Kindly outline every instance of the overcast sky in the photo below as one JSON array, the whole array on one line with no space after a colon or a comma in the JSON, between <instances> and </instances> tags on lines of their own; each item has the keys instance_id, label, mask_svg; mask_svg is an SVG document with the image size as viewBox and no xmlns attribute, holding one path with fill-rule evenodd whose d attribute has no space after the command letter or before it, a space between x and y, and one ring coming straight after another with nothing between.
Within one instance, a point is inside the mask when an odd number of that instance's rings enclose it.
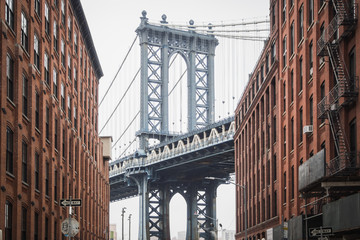
<instances>
[{"instance_id":1,"label":"overcast sky","mask_svg":"<svg viewBox=\"0 0 360 240\"><path fill-rule=\"evenodd\" d=\"M191 18L196 24L209 23L214 23L222 21L229 22L238 22L243 19L253 19L258 17L262 18L268 15L269 0L183 0L179 1L165 0L134 0L130 1L110 0L101 1L97 0L81 0L104 74L100 82L100 100L112 80L132 42L136 36L135 30L139 25L142 10L146 10L148 19L155 21L160 21L163 14L167 14L167 21L186 24ZM217 47L219 51L234 52L241 56L239 66L231 65L217 68L216 72L227 71L235 72L242 89L247 81L247 76L251 72L258 55L261 45L249 53L245 51L249 47L242 41L238 40L240 46L220 46L222 42ZM220 186L218 193L217 217L225 229L235 229L235 194L233 185ZM138 223L138 199L134 198L110 204L110 223L117 223L118 233L119 240L121 235L121 208L127 206L125 230L126 237L128 232L128 214L132 213L132 239L137 239ZM171 229L171 236L176 236L178 231L185 231L186 221L186 213L184 201L181 197L175 196L171 203L170 213ZM232 93L224 92L224 95L233 95L232 110L241 96L238 92ZM103 125L102 114L109 110L102 107L99 114L99 130ZM107 129L106 136L117 130L118 126ZM120 90L116 89L114 95L106 98L114 98L117 92L119 96ZM130 110L124 109L121 114L127 115ZM223 81L223 79L215 79L215 81ZM139 109L139 105L131 107ZM139 48L138 43L134 46ZM232 54L232 58L237 55Z\"/></svg>"}]
</instances>

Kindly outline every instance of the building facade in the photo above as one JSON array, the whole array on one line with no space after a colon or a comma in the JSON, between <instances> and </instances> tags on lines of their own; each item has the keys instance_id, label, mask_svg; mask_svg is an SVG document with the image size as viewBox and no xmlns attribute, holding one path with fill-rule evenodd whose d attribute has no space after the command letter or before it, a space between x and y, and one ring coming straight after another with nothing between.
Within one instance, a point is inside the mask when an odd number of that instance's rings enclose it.
<instances>
[{"instance_id":1,"label":"building facade","mask_svg":"<svg viewBox=\"0 0 360 240\"><path fill-rule=\"evenodd\" d=\"M359 151L360 147L359 132L360 128L359 123L360 111L357 74L360 70L360 65L355 65L360 53L358 49L360 29L357 23L357 7L360 1L334 0L330 1L298 0L270 0L270 34L262 52L236 109L235 164L237 181L242 187L237 188L237 220L236 239L312 239L317 234L309 230L330 227L333 234L330 238L356 239L360 236L359 201ZM351 219L351 223L345 219Z\"/></svg>"},{"instance_id":2,"label":"building facade","mask_svg":"<svg viewBox=\"0 0 360 240\"><path fill-rule=\"evenodd\" d=\"M0 227L3 239L64 239L61 230L61 223L69 214L68 207L60 207L60 199L76 198L82 200L82 206L73 208L73 216L80 224L80 232L76 235L75 239L107 239L109 223L109 203L108 162L103 159L102 143L98 135L98 90L99 80L103 75L80 0L33 0L27 1L8 0L0 2L1 29L0 46L0 64L1 68L0 103L1 107L0 120L0 146L1 150L0 173Z\"/></svg>"}]
</instances>

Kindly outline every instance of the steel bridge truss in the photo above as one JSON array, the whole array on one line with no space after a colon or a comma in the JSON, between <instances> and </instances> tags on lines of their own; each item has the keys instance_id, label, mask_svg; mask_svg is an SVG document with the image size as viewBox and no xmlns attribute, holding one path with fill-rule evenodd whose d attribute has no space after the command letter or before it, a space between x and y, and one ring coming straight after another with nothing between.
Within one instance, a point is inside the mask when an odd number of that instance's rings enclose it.
<instances>
[{"instance_id":1,"label":"steel bridge truss","mask_svg":"<svg viewBox=\"0 0 360 240\"><path fill-rule=\"evenodd\" d=\"M173 55L178 54L184 58L187 67L188 95L188 130L190 131L207 125L214 122L214 60L215 48L218 42L215 36L196 33L189 28L189 31L177 30L164 26L157 26L149 24L146 16L146 12L143 12L140 25L136 31L140 39L141 53L141 90L140 129L137 134L140 138L140 149L146 150L149 138L154 138L162 140L169 136L169 105L168 100L169 64L169 60ZM166 16L163 16L162 24L166 23Z\"/></svg>"}]
</instances>

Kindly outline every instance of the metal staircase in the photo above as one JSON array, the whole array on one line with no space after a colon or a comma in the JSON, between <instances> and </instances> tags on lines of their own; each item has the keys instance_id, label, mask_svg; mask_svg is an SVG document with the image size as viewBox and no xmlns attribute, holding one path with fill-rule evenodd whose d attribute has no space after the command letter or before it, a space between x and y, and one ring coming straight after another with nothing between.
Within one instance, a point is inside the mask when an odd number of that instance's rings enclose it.
<instances>
[{"instance_id":1,"label":"metal staircase","mask_svg":"<svg viewBox=\"0 0 360 240\"><path fill-rule=\"evenodd\" d=\"M329 94L322 99L318 105L318 118L328 118L332 134L334 139L337 157L331 161L328 167L330 176L341 171L342 166L346 167L348 162L351 162L349 151L349 146L345 132L340 119L339 112L343 107L353 103L356 99L358 93L357 78L353 77L350 78L345 62L340 52L339 45L340 41L345 37L351 34L357 21L357 6L348 6L348 2L343 0L331 0L335 9L336 14L322 34L317 43L317 52L318 56L328 56L333 70L336 81L335 86L330 90Z\"/></svg>"}]
</instances>

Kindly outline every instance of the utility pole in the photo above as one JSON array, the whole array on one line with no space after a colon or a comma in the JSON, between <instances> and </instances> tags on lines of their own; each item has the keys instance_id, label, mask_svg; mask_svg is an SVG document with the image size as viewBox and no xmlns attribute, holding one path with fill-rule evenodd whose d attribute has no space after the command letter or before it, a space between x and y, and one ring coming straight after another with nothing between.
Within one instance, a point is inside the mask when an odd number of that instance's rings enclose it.
<instances>
[{"instance_id":1,"label":"utility pole","mask_svg":"<svg viewBox=\"0 0 360 240\"><path fill-rule=\"evenodd\" d=\"M124 216L126 207L124 207L123 206L121 215L122 217L122 240L124 240Z\"/></svg>"},{"instance_id":2,"label":"utility pole","mask_svg":"<svg viewBox=\"0 0 360 240\"><path fill-rule=\"evenodd\" d=\"M129 214L128 221L129 219L129 240L131 240L131 218L132 214Z\"/></svg>"}]
</instances>

